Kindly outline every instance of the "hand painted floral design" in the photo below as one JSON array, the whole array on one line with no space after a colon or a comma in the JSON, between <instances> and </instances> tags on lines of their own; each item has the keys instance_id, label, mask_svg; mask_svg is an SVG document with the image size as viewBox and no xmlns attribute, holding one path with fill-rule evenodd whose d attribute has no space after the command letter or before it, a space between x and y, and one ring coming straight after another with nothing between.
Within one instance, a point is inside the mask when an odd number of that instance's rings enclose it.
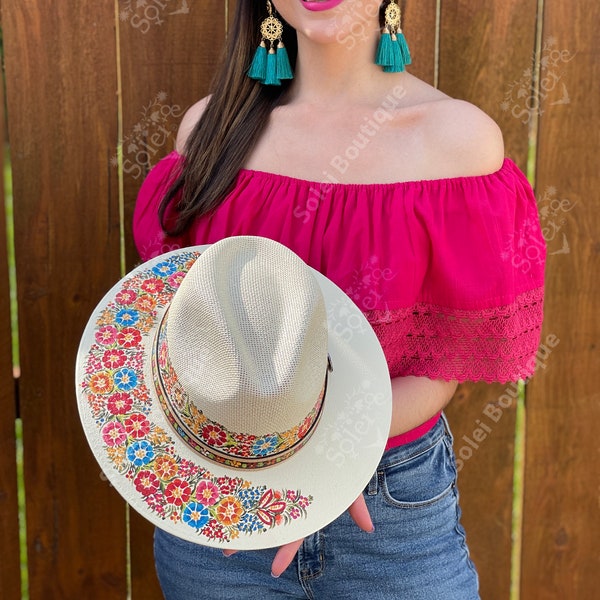
<instances>
[{"instance_id":1,"label":"hand painted floral design","mask_svg":"<svg viewBox=\"0 0 600 600\"><path fill-rule=\"evenodd\" d=\"M112 326L104 326L97 330L95 334L95 338L98 343L105 346L112 346L115 342L117 334L118 333L116 328Z\"/></svg>"},{"instance_id":2,"label":"hand painted floral design","mask_svg":"<svg viewBox=\"0 0 600 600\"><path fill-rule=\"evenodd\" d=\"M115 393L110 396L107 401L107 407L110 413L114 415L125 415L129 413L131 409L133 403L133 399L126 393Z\"/></svg>"},{"instance_id":3,"label":"hand painted floral design","mask_svg":"<svg viewBox=\"0 0 600 600\"><path fill-rule=\"evenodd\" d=\"M133 326L137 323L139 319L139 315L137 311L132 309L126 308L118 311L115 316L115 320L118 325L127 326Z\"/></svg>"},{"instance_id":4,"label":"hand painted floral design","mask_svg":"<svg viewBox=\"0 0 600 600\"><path fill-rule=\"evenodd\" d=\"M108 446L113 447L123 445L127 440L127 433L125 427L121 423L112 421L103 427L102 434L103 439Z\"/></svg>"},{"instance_id":5,"label":"hand painted floral design","mask_svg":"<svg viewBox=\"0 0 600 600\"><path fill-rule=\"evenodd\" d=\"M156 324L158 309L167 306L184 276L199 255L193 252L183 252L125 280L120 291L99 317L92 345L87 354L85 366L85 379L82 385L90 413L96 422L108 457L116 470L128 480L147 507L161 519L188 526L202 538L215 541L230 541L242 535L258 534L272 528L305 517L313 498L295 490L275 490L255 485L240 477L216 477L207 470L177 454L172 434L161 428L149 418L152 399L144 378L144 366L137 346ZM231 435L210 422L201 414L194 414L197 430L213 427L205 432L216 444L237 442ZM274 435L244 439L248 453L255 444L257 453L265 452L275 444ZM284 443L289 443L297 436L295 431Z\"/></svg>"},{"instance_id":6,"label":"hand painted floral design","mask_svg":"<svg viewBox=\"0 0 600 600\"><path fill-rule=\"evenodd\" d=\"M165 319L158 332L158 350L156 359L153 363L153 371L159 400L168 419L184 441L191 447L211 460L236 468L262 468L282 461L289 457L306 443L310 437L311 429L319 419L325 391L325 384L312 409L300 424L286 431L271 433L261 436L233 432L207 418L190 399L183 388L171 363L168 350L167 335L167 327L168 319Z\"/></svg>"},{"instance_id":7,"label":"hand painted floral design","mask_svg":"<svg viewBox=\"0 0 600 600\"><path fill-rule=\"evenodd\" d=\"M201 481L198 485L196 492L196 497L206 506L211 506L217 503L221 496L219 488L211 481Z\"/></svg>"},{"instance_id":8,"label":"hand painted floral design","mask_svg":"<svg viewBox=\"0 0 600 600\"><path fill-rule=\"evenodd\" d=\"M94 374L90 379L89 383L89 387L92 392L98 394L106 394L110 393L113 389L114 385L113 377L109 373L105 372L100 372Z\"/></svg>"},{"instance_id":9,"label":"hand painted floral design","mask_svg":"<svg viewBox=\"0 0 600 600\"><path fill-rule=\"evenodd\" d=\"M138 472L134 480L135 489L144 496L148 496L157 492L160 486L160 482L157 476L151 470L143 470Z\"/></svg>"},{"instance_id":10,"label":"hand painted floral design","mask_svg":"<svg viewBox=\"0 0 600 600\"><path fill-rule=\"evenodd\" d=\"M115 369L120 367L124 365L126 361L126 357L125 353L121 350L116 349L112 349L105 352L102 357L102 362L105 367Z\"/></svg>"}]
</instances>

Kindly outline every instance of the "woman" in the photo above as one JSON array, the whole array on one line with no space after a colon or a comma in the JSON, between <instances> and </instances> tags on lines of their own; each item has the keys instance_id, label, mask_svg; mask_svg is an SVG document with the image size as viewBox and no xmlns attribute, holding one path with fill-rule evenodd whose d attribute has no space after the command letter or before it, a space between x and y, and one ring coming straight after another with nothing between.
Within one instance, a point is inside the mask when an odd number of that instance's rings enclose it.
<instances>
[{"instance_id":1,"label":"woman","mask_svg":"<svg viewBox=\"0 0 600 600\"><path fill-rule=\"evenodd\" d=\"M411 598L478 598L477 574L470 559L459 519L455 465L448 425L441 414L461 380L511 381L531 375L540 334L543 292L543 257L534 264L523 259L523 240L543 246L534 197L524 175L504 155L502 136L495 122L471 104L450 98L402 69L409 59L398 24L398 6L391 0L315 0L239 0L223 63L217 73L211 96L196 103L183 118L174 151L151 172L140 191L134 221L135 240L143 260L178 246L212 243L231 235L259 235L280 241L346 291L367 316L379 338L387 358L393 387L393 418L387 450L366 492L353 504L348 513L311 537L272 551L243 552L227 559L220 551L184 542L157 530L154 548L159 576L166 598ZM293 69L293 79L286 78L285 52ZM281 57L281 70L276 72L276 56Z\"/></svg>"}]
</instances>

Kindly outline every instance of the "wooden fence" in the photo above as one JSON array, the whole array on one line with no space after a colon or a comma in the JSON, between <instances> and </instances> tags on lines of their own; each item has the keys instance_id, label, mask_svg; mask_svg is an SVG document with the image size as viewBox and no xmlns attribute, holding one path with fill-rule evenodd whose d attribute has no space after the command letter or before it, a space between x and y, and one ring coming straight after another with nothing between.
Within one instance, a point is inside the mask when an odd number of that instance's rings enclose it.
<instances>
[{"instance_id":1,"label":"wooden fence","mask_svg":"<svg viewBox=\"0 0 600 600\"><path fill-rule=\"evenodd\" d=\"M32 599L118 599L151 600L160 596L153 571L150 526L131 513L103 477L87 446L78 419L73 382L75 355L81 332L94 305L121 275L123 255L127 269L137 261L129 226L136 193L148 168L173 147L177 125L185 108L206 93L235 0L102 0L0 0L5 59L7 130L0 126L0 140L9 139L14 183L15 236L21 375L17 382L12 375L4 210L0 216L0 596L6 600L20 598L19 554L14 422L17 414L23 422L29 594ZM555 0L407 0L404 25L414 56L412 72L452 95L476 103L498 121L505 135L507 154L533 176L548 247L546 317L538 373L526 389L524 463L517 462L516 479L523 478L524 498L513 503L515 443L515 386L461 385L450 410L461 468L459 483L466 527L473 556L480 570L483 599L502 600L512 597L530 600L594 598L600 586L599 442L594 428L600 414L597 301L600 246L598 144L600 63L597 0L563 3ZM524 257L536 249L524 246Z\"/></svg>"}]
</instances>

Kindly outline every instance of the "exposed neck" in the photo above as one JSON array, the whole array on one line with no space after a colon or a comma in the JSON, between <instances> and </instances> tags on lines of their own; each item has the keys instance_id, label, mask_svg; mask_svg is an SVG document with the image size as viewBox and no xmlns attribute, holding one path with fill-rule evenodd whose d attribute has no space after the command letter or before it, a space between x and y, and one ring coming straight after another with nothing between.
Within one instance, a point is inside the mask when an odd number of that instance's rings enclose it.
<instances>
[{"instance_id":1,"label":"exposed neck","mask_svg":"<svg viewBox=\"0 0 600 600\"><path fill-rule=\"evenodd\" d=\"M376 95L382 72L380 67L374 64L378 35L375 27L374 34L361 39L357 37L351 39L352 44L343 42L318 43L299 33L298 38L298 57L294 82L289 96L295 101L334 107L346 104L358 104L369 103Z\"/></svg>"}]
</instances>

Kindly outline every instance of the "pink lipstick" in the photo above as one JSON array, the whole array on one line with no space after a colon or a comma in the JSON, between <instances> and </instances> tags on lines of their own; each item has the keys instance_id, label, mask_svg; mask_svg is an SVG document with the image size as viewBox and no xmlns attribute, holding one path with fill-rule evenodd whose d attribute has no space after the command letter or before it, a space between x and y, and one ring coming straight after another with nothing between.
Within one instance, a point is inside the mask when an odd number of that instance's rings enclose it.
<instances>
[{"instance_id":1,"label":"pink lipstick","mask_svg":"<svg viewBox=\"0 0 600 600\"><path fill-rule=\"evenodd\" d=\"M345 0L301 0L302 5L308 10L315 11L324 11L332 9L340 4Z\"/></svg>"}]
</instances>

